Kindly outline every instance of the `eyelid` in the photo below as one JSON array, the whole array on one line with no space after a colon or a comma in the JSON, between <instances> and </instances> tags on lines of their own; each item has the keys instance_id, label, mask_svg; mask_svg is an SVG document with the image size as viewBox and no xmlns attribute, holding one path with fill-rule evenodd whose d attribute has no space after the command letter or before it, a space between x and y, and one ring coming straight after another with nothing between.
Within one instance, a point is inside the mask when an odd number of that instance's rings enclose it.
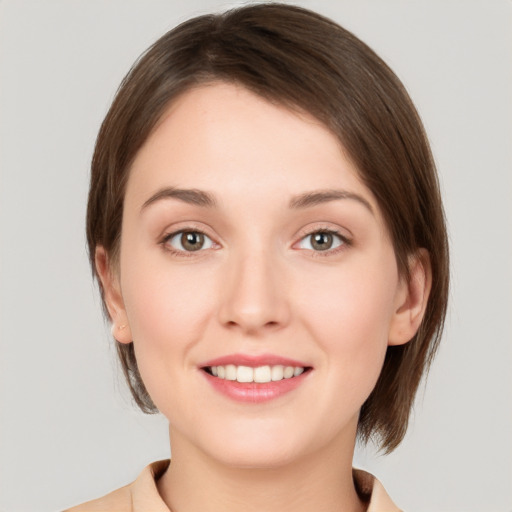
<instances>
[{"instance_id":1,"label":"eyelid","mask_svg":"<svg viewBox=\"0 0 512 512\"><path fill-rule=\"evenodd\" d=\"M319 222L315 223L312 223L305 226L298 231L295 238L298 240L303 238L309 235L319 232L331 233L335 234L339 236L348 243L353 240L353 235L349 229L333 224L329 222Z\"/></svg>"},{"instance_id":2,"label":"eyelid","mask_svg":"<svg viewBox=\"0 0 512 512\"><path fill-rule=\"evenodd\" d=\"M189 221L179 221L172 225L167 226L159 232L162 233L157 237L160 242L172 235L183 232L198 232L206 236L207 236L213 240L218 238L214 233L212 228L206 224L201 222Z\"/></svg>"}]
</instances>

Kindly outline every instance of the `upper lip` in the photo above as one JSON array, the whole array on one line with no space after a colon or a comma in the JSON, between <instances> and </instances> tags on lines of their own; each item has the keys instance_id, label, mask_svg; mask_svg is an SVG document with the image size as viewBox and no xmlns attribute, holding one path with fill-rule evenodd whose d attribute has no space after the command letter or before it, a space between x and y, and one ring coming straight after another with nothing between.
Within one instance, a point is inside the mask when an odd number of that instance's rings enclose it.
<instances>
[{"instance_id":1,"label":"upper lip","mask_svg":"<svg viewBox=\"0 0 512 512\"><path fill-rule=\"evenodd\" d=\"M289 358L271 354L252 355L246 354L230 354L207 361L199 366L201 367L222 366L231 364L237 366L259 367L264 366L274 366L278 365L298 367L303 367L305 368L311 366L300 361Z\"/></svg>"}]
</instances>

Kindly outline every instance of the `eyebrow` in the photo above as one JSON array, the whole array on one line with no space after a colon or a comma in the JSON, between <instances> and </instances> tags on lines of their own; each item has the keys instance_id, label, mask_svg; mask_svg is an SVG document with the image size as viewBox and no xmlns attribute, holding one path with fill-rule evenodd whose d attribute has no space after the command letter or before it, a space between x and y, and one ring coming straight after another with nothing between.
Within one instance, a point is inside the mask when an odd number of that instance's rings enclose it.
<instances>
[{"instance_id":1,"label":"eyebrow","mask_svg":"<svg viewBox=\"0 0 512 512\"><path fill-rule=\"evenodd\" d=\"M367 199L360 195L346 190L330 189L314 191L298 195L292 198L289 205L293 209L302 209L322 204L330 201L347 199L357 201L370 211L370 213L374 214L374 209Z\"/></svg>"},{"instance_id":2,"label":"eyebrow","mask_svg":"<svg viewBox=\"0 0 512 512\"><path fill-rule=\"evenodd\" d=\"M161 189L154 194L142 205L141 210L143 210L152 204L163 199L174 198L182 201L186 203L198 206L211 208L217 205L215 198L207 192L196 189L183 189L172 187L167 187L162 189Z\"/></svg>"},{"instance_id":3,"label":"eyebrow","mask_svg":"<svg viewBox=\"0 0 512 512\"><path fill-rule=\"evenodd\" d=\"M369 202L365 198L358 194L349 191L334 189L313 191L293 196L288 206L292 209L303 209L315 206L336 200L342 200L347 199L357 201L374 214L373 208ZM167 187L159 190L154 194L142 205L141 210L160 200L172 198L180 200L186 203L202 207L212 208L217 206L217 202L214 196L207 192L196 189L182 189L174 187Z\"/></svg>"}]
</instances>

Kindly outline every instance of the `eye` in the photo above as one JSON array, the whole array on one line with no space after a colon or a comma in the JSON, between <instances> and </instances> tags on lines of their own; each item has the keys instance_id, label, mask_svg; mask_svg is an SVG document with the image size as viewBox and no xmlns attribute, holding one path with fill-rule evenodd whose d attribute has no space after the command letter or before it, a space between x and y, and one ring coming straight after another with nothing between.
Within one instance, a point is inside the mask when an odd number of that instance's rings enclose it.
<instances>
[{"instance_id":1,"label":"eye","mask_svg":"<svg viewBox=\"0 0 512 512\"><path fill-rule=\"evenodd\" d=\"M179 231L169 235L164 239L164 243L169 246L174 250L180 252L193 252L211 248L213 247L213 241L205 234L199 231Z\"/></svg>"},{"instance_id":2,"label":"eye","mask_svg":"<svg viewBox=\"0 0 512 512\"><path fill-rule=\"evenodd\" d=\"M335 249L349 242L348 240L340 234L333 231L325 230L321 230L309 234L300 240L298 247L302 249L306 249L316 251L326 251Z\"/></svg>"}]
</instances>

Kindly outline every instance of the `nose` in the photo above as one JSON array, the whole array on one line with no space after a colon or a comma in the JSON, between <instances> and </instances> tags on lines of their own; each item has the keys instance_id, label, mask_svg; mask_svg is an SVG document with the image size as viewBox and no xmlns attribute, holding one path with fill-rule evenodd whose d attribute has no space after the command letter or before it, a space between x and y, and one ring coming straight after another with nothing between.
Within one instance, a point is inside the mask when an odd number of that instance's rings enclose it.
<instances>
[{"instance_id":1,"label":"nose","mask_svg":"<svg viewBox=\"0 0 512 512\"><path fill-rule=\"evenodd\" d=\"M257 336L272 330L277 330L288 324L290 317L290 309L286 294L286 285L283 272L277 262L277 258L269 256L268 251L261 250L256 252L240 254L229 259L226 263L227 268L224 281L221 288L221 301L219 309L219 320L225 326L231 329L237 329L246 334Z\"/></svg>"}]
</instances>

